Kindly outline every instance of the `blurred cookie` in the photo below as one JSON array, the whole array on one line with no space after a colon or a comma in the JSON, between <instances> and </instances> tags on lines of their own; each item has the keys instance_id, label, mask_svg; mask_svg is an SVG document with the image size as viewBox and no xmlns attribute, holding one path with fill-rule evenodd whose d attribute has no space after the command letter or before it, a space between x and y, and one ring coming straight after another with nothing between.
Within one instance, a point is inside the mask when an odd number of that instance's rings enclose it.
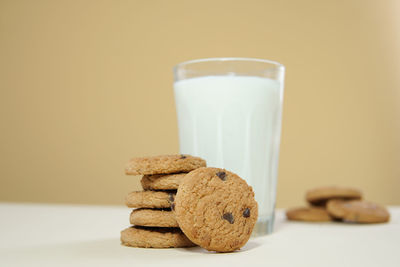
<instances>
[{"instance_id":1,"label":"blurred cookie","mask_svg":"<svg viewBox=\"0 0 400 267\"><path fill-rule=\"evenodd\" d=\"M320 187L310 190L306 194L306 199L311 205L321 206L325 205L328 200L333 199L340 199L347 200L360 199L362 198L362 194L360 190L353 188L346 187L330 186L325 187Z\"/></svg>"},{"instance_id":2,"label":"blurred cookie","mask_svg":"<svg viewBox=\"0 0 400 267\"><path fill-rule=\"evenodd\" d=\"M160 156L144 157L134 158L130 160L125 169L125 173L131 175L141 175L164 174L186 172L191 171L200 167L206 167L206 161L198 157L194 157L189 155L162 155Z\"/></svg>"},{"instance_id":3,"label":"blurred cookie","mask_svg":"<svg viewBox=\"0 0 400 267\"><path fill-rule=\"evenodd\" d=\"M377 204L369 202L356 200L351 201L335 200L330 200L327 204L327 210L331 216L348 222L363 223L381 223L389 221L390 215L386 208Z\"/></svg>"},{"instance_id":4,"label":"blurred cookie","mask_svg":"<svg viewBox=\"0 0 400 267\"><path fill-rule=\"evenodd\" d=\"M171 210L153 209L136 209L131 212L130 217L130 223L134 225L153 227L179 227L179 226L175 218L175 216Z\"/></svg>"},{"instance_id":5,"label":"blurred cookie","mask_svg":"<svg viewBox=\"0 0 400 267\"><path fill-rule=\"evenodd\" d=\"M168 192L158 191L135 191L128 194L125 202L128 207L133 208L170 208L174 200L175 196L175 191Z\"/></svg>"},{"instance_id":6,"label":"blurred cookie","mask_svg":"<svg viewBox=\"0 0 400 267\"><path fill-rule=\"evenodd\" d=\"M254 198L254 193L251 187L239 176L224 169L214 168L199 168L187 174L179 187L175 200L175 213L176 219L181 229L191 241L210 251L227 252L236 250L243 246L249 239L258 216L258 205Z\"/></svg>"},{"instance_id":7,"label":"blurred cookie","mask_svg":"<svg viewBox=\"0 0 400 267\"><path fill-rule=\"evenodd\" d=\"M174 190L178 189L179 185L184 178L187 173L180 173L176 174L168 174L164 175L160 174L152 175L144 175L141 180L141 183L144 190Z\"/></svg>"},{"instance_id":8,"label":"blurred cookie","mask_svg":"<svg viewBox=\"0 0 400 267\"><path fill-rule=\"evenodd\" d=\"M138 247L149 248L169 248L190 247L195 246L182 232L179 228L148 228L136 226L133 226L121 231L121 243L126 246Z\"/></svg>"},{"instance_id":9,"label":"blurred cookie","mask_svg":"<svg viewBox=\"0 0 400 267\"><path fill-rule=\"evenodd\" d=\"M286 211L286 216L288 220L302 221L315 222L324 222L331 221L332 219L328 212L324 209L323 208L311 207L301 207L297 208L293 208Z\"/></svg>"}]
</instances>

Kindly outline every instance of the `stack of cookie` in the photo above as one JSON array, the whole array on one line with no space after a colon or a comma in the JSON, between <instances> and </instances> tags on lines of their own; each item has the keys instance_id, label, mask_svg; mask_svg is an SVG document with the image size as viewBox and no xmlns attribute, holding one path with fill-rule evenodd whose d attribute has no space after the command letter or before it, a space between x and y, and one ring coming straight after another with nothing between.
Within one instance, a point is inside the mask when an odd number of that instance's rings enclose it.
<instances>
[{"instance_id":1,"label":"stack of cookie","mask_svg":"<svg viewBox=\"0 0 400 267\"><path fill-rule=\"evenodd\" d=\"M121 241L123 245L137 247L167 248L168 247L184 247L195 246L183 233L180 229L173 212L175 195L179 185L187 173L195 169L206 166L206 162L200 158L187 155L166 155L132 159L128 164L126 168L126 174L131 175L142 175L141 183L144 190L129 193L126 199L126 205L130 208L135 208L130 215L130 222L133 226L126 229L121 232Z\"/></svg>"},{"instance_id":2,"label":"stack of cookie","mask_svg":"<svg viewBox=\"0 0 400 267\"><path fill-rule=\"evenodd\" d=\"M321 187L310 190L306 193L306 199L310 206L306 207L294 208L287 210L286 215L289 220L304 221L317 222L338 221L356 223L381 223L389 221L390 215L386 208L380 205L362 200L362 192L359 190L354 188L331 186L326 187Z\"/></svg>"}]
</instances>

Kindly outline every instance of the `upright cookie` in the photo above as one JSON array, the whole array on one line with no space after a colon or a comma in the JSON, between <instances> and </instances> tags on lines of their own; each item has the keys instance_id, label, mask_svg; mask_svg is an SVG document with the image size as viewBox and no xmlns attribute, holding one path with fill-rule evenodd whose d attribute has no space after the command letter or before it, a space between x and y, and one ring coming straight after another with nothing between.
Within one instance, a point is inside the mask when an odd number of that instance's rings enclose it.
<instances>
[{"instance_id":1,"label":"upright cookie","mask_svg":"<svg viewBox=\"0 0 400 267\"><path fill-rule=\"evenodd\" d=\"M133 226L121 231L121 243L126 246L138 247L149 248L169 248L190 247L195 246L182 232L179 228L146 228L137 226Z\"/></svg>"},{"instance_id":2,"label":"upright cookie","mask_svg":"<svg viewBox=\"0 0 400 267\"><path fill-rule=\"evenodd\" d=\"M289 210L287 210L286 215L289 221L290 220L300 221L319 222L324 222L331 221L332 219L328 212L324 209L323 208L311 207L303 207L299 208L293 208Z\"/></svg>"},{"instance_id":3,"label":"upright cookie","mask_svg":"<svg viewBox=\"0 0 400 267\"><path fill-rule=\"evenodd\" d=\"M236 250L243 246L249 239L258 216L258 208L257 203L254 198L254 193L251 187L242 179L237 175L223 169L213 168L200 168L188 173L180 185L175 200L175 212L176 218L181 229L190 240L195 243L210 251L227 252Z\"/></svg>"},{"instance_id":4,"label":"upright cookie","mask_svg":"<svg viewBox=\"0 0 400 267\"><path fill-rule=\"evenodd\" d=\"M187 173L180 173L176 174L168 174L164 175L160 174L156 175L144 175L141 180L141 183L144 190L174 190L178 189L179 185L184 178Z\"/></svg>"},{"instance_id":5,"label":"upright cookie","mask_svg":"<svg viewBox=\"0 0 400 267\"><path fill-rule=\"evenodd\" d=\"M131 208L170 208L174 200L175 196L175 192L148 191L135 191L128 194L126 198L126 205Z\"/></svg>"},{"instance_id":6,"label":"upright cookie","mask_svg":"<svg viewBox=\"0 0 400 267\"><path fill-rule=\"evenodd\" d=\"M131 212L130 217L130 223L134 225L153 227L179 227L174 214L171 210L153 209L136 209Z\"/></svg>"},{"instance_id":7,"label":"upright cookie","mask_svg":"<svg viewBox=\"0 0 400 267\"><path fill-rule=\"evenodd\" d=\"M335 200L330 200L327 204L327 211L334 217L348 222L365 223L381 223L389 221L390 215L386 208L377 204L369 202L356 200L351 201Z\"/></svg>"},{"instance_id":8,"label":"upright cookie","mask_svg":"<svg viewBox=\"0 0 400 267\"><path fill-rule=\"evenodd\" d=\"M191 171L200 167L206 167L206 161L200 158L188 155L163 155L161 156L143 157L131 159L127 165L125 171L126 174L133 175L142 175L165 174L187 172Z\"/></svg>"},{"instance_id":9,"label":"upright cookie","mask_svg":"<svg viewBox=\"0 0 400 267\"><path fill-rule=\"evenodd\" d=\"M345 187L331 186L327 187L320 187L310 190L306 194L306 199L311 205L321 206L325 205L328 200L333 199L354 200L362 198L362 192L354 188Z\"/></svg>"}]
</instances>

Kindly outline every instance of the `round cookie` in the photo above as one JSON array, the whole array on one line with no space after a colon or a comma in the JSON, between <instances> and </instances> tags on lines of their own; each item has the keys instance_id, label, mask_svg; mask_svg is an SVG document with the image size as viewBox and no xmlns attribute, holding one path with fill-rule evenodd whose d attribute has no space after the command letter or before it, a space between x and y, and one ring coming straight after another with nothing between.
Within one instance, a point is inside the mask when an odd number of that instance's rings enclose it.
<instances>
[{"instance_id":1,"label":"round cookie","mask_svg":"<svg viewBox=\"0 0 400 267\"><path fill-rule=\"evenodd\" d=\"M199 168L187 174L179 187L175 200L175 215L180 227L187 237L194 243L210 251L227 252L236 250L243 246L249 239L258 216L258 205L254 198L254 193L251 187L242 179L237 175L223 169L215 168Z\"/></svg>"},{"instance_id":2,"label":"round cookie","mask_svg":"<svg viewBox=\"0 0 400 267\"><path fill-rule=\"evenodd\" d=\"M141 184L144 190L174 190L178 189L179 185L184 178L187 173L179 173L175 174L168 174L164 175L160 174L156 175L144 175L141 180Z\"/></svg>"},{"instance_id":3,"label":"round cookie","mask_svg":"<svg viewBox=\"0 0 400 267\"><path fill-rule=\"evenodd\" d=\"M331 216L348 222L363 223L381 223L389 221L390 215L386 208L377 204L369 202L356 200L351 201L335 200L330 200L327 204L327 210Z\"/></svg>"},{"instance_id":4,"label":"round cookie","mask_svg":"<svg viewBox=\"0 0 400 267\"><path fill-rule=\"evenodd\" d=\"M152 248L168 248L191 247L195 246L182 232L179 228L147 228L136 226L132 226L121 231L121 238L120 238L122 245L135 247Z\"/></svg>"},{"instance_id":5,"label":"round cookie","mask_svg":"<svg viewBox=\"0 0 400 267\"><path fill-rule=\"evenodd\" d=\"M324 222L331 221L332 219L328 212L324 209L323 208L309 207L302 207L298 208L293 208L286 211L286 216L288 220L300 221L317 222Z\"/></svg>"},{"instance_id":6,"label":"round cookie","mask_svg":"<svg viewBox=\"0 0 400 267\"><path fill-rule=\"evenodd\" d=\"M128 194L125 200L126 205L131 208L170 208L174 200L175 196L175 191L170 192L156 191L135 191Z\"/></svg>"},{"instance_id":7,"label":"round cookie","mask_svg":"<svg viewBox=\"0 0 400 267\"><path fill-rule=\"evenodd\" d=\"M331 186L326 187L320 187L310 190L306 194L306 199L310 204L318 206L324 206L328 200L333 199L341 199L345 200L362 199L362 192L354 188L345 187Z\"/></svg>"},{"instance_id":8,"label":"round cookie","mask_svg":"<svg viewBox=\"0 0 400 267\"><path fill-rule=\"evenodd\" d=\"M188 155L163 155L161 156L143 157L131 159L127 165L125 171L126 174L131 175L141 175L164 174L184 172L188 172L197 168L206 166L206 161L200 158Z\"/></svg>"},{"instance_id":9,"label":"round cookie","mask_svg":"<svg viewBox=\"0 0 400 267\"><path fill-rule=\"evenodd\" d=\"M136 209L131 212L130 217L130 223L134 225L153 227L179 227L174 214L171 210L153 209Z\"/></svg>"}]
</instances>

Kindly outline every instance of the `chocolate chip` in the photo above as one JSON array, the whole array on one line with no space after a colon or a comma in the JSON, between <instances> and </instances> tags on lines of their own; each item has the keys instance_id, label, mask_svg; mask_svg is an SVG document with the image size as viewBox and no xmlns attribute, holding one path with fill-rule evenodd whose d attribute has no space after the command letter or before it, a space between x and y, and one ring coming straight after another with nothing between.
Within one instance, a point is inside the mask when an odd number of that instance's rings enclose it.
<instances>
[{"instance_id":1,"label":"chocolate chip","mask_svg":"<svg viewBox=\"0 0 400 267\"><path fill-rule=\"evenodd\" d=\"M224 172L217 172L216 174L221 180L225 181L226 179L226 173Z\"/></svg>"},{"instance_id":2,"label":"chocolate chip","mask_svg":"<svg viewBox=\"0 0 400 267\"><path fill-rule=\"evenodd\" d=\"M187 157L183 154L181 154L181 159L185 159Z\"/></svg>"},{"instance_id":3,"label":"chocolate chip","mask_svg":"<svg viewBox=\"0 0 400 267\"><path fill-rule=\"evenodd\" d=\"M171 193L169 193L169 197L168 195L169 200L171 203L174 202L174 195Z\"/></svg>"},{"instance_id":4,"label":"chocolate chip","mask_svg":"<svg viewBox=\"0 0 400 267\"><path fill-rule=\"evenodd\" d=\"M172 203L171 206L171 210L174 211L175 207L175 203Z\"/></svg>"},{"instance_id":5,"label":"chocolate chip","mask_svg":"<svg viewBox=\"0 0 400 267\"><path fill-rule=\"evenodd\" d=\"M243 211L243 217L247 218L250 217L250 210L251 209L247 208Z\"/></svg>"},{"instance_id":6,"label":"chocolate chip","mask_svg":"<svg viewBox=\"0 0 400 267\"><path fill-rule=\"evenodd\" d=\"M222 218L226 220L231 224L235 223L234 222L234 218L232 214L233 213L227 213L223 214Z\"/></svg>"}]
</instances>

